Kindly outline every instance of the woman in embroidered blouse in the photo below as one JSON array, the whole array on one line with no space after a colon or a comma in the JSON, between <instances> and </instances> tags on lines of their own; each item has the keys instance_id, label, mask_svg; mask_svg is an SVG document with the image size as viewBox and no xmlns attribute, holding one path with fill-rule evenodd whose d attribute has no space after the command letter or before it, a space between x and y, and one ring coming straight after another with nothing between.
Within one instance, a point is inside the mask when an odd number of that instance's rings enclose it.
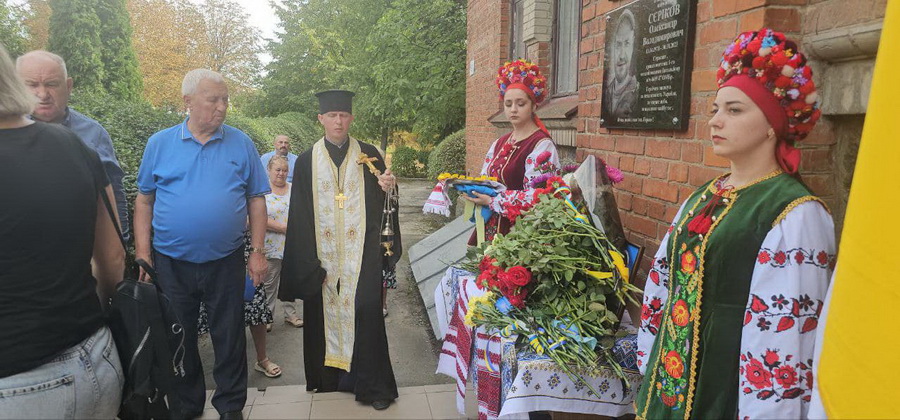
<instances>
[{"instance_id":1,"label":"woman in embroidered blouse","mask_svg":"<svg viewBox=\"0 0 900 420\"><path fill-rule=\"evenodd\" d=\"M504 112L514 130L495 141L488 150L481 173L496 178L508 188L494 197L477 193L476 197L462 196L476 204L490 207L495 213L485 222L485 240L489 241L498 233L507 233L518 215L518 207L531 201L533 192L531 181L540 175L550 172L559 174L559 159L555 145L546 128L534 112L545 96L546 78L541 74L538 66L527 61L518 60L502 65L498 71L497 83L503 103ZM474 232L469 244L474 246Z\"/></svg>"},{"instance_id":2,"label":"woman in embroidered blouse","mask_svg":"<svg viewBox=\"0 0 900 420\"><path fill-rule=\"evenodd\" d=\"M714 153L731 161L731 172L715 179L692 194L682 206L656 254L645 289L638 342L638 363L645 376L635 402L638 418L805 418L813 386L812 367L817 321L832 272L835 245L833 221L825 206L798 178L800 153L792 144L804 138L820 116L811 71L794 43L775 31L764 29L742 34L726 50L717 77L719 86L709 123Z\"/></svg>"}]
</instances>

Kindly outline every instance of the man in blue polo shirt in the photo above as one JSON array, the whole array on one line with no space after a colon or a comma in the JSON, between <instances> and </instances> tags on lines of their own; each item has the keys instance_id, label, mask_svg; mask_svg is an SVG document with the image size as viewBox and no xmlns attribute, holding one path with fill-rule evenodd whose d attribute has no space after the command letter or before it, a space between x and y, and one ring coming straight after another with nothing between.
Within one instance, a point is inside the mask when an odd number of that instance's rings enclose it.
<instances>
[{"instance_id":1,"label":"man in blue polo shirt","mask_svg":"<svg viewBox=\"0 0 900 420\"><path fill-rule=\"evenodd\" d=\"M205 303L209 315L210 333L215 353L214 376L217 388L211 402L223 418L239 418L246 401L247 378L246 347L243 316L244 264L244 231L249 214L251 237L250 255L246 268L256 286L263 281L267 268L263 247L267 219L265 195L271 191L266 174L251 139L239 130L224 124L228 103L228 89L221 75L210 70L198 69L186 73L181 89L189 116L184 122L156 133L147 142L138 176L139 193L135 205L135 235L136 257L152 261L158 274L158 283L172 302L185 330L185 377L177 382L172 409L174 418L194 418L202 414L205 401L205 384L197 343L197 322L200 303Z\"/></svg>"},{"instance_id":2,"label":"man in blue polo shirt","mask_svg":"<svg viewBox=\"0 0 900 420\"><path fill-rule=\"evenodd\" d=\"M290 152L290 138L285 135L277 135L273 141L274 150L263 154L260 159L264 167L266 167L273 156L277 155L286 157L288 161L288 173L286 181L291 184L292 180L292 177L294 169L294 165L298 156Z\"/></svg>"}]
</instances>

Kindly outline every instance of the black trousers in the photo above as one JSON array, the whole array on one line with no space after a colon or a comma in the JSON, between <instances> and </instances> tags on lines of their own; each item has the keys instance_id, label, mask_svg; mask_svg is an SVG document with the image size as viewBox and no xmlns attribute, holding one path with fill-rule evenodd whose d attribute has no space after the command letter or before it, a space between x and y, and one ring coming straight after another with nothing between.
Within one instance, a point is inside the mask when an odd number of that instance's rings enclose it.
<instances>
[{"instance_id":1,"label":"black trousers","mask_svg":"<svg viewBox=\"0 0 900 420\"><path fill-rule=\"evenodd\" d=\"M243 295L246 270L243 257L245 247L241 246L231 254L221 259L203 263L195 263L174 259L154 250L155 268L158 274L158 283L171 302L184 327L185 335L185 352L184 365L186 376L175 384L176 404L171 405L181 413L172 412L175 417L186 415L199 415L203 410L205 402L205 382L198 346L198 319L200 303L205 303L208 312L210 332L215 354L214 377L217 387L211 403L220 414L244 409L247 395L247 382L246 341L243 308Z\"/></svg>"}]
</instances>

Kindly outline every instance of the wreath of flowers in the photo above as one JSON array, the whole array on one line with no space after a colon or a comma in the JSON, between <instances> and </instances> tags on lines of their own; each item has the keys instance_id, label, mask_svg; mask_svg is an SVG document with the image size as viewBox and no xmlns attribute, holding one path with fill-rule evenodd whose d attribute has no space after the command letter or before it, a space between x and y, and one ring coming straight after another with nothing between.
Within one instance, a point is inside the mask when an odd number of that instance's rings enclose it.
<instances>
[{"instance_id":1,"label":"wreath of flowers","mask_svg":"<svg viewBox=\"0 0 900 420\"><path fill-rule=\"evenodd\" d=\"M812 70L807 64L807 59L798 49L797 44L786 38L783 33L764 28L758 31L743 32L724 51L720 67L717 72L717 83L720 88L730 78L737 75L745 75L760 83L776 97L785 111L788 120L787 141L795 141L804 139L812 129L821 114L815 84L812 79Z\"/></svg>"},{"instance_id":2,"label":"wreath of flowers","mask_svg":"<svg viewBox=\"0 0 900 420\"><path fill-rule=\"evenodd\" d=\"M508 86L514 83L520 83L529 87L536 104L541 103L545 98L545 92L547 80L541 73L537 65L525 60L520 59L512 62L507 62L498 69L498 75L496 80L499 90L501 101L505 94Z\"/></svg>"}]
</instances>

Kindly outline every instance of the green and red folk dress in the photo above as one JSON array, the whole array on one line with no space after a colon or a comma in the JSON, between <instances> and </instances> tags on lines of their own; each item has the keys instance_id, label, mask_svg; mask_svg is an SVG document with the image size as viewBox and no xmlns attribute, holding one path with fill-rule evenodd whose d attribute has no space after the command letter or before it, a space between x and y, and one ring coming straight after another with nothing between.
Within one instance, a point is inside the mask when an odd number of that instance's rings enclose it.
<instances>
[{"instance_id":1,"label":"green and red folk dress","mask_svg":"<svg viewBox=\"0 0 900 420\"><path fill-rule=\"evenodd\" d=\"M712 181L692 194L681 208L655 256L644 293L638 344L638 365L645 375L635 403L637 418L806 418L813 385L812 367L817 323L834 266L835 246L833 221L825 206L798 179L778 171L738 189L721 189L723 177Z\"/></svg>"}]
</instances>

